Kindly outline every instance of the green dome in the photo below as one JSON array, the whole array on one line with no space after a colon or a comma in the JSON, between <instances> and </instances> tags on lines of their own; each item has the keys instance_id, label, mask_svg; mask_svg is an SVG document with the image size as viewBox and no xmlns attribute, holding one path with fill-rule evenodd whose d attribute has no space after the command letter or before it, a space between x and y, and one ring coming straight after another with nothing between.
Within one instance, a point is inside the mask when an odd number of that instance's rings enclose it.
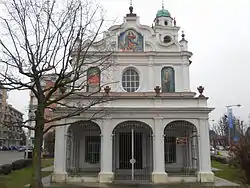
<instances>
[{"instance_id":1,"label":"green dome","mask_svg":"<svg viewBox=\"0 0 250 188\"><path fill-rule=\"evenodd\" d=\"M171 17L171 15L168 10L162 9L158 11L156 15L156 17Z\"/></svg>"}]
</instances>

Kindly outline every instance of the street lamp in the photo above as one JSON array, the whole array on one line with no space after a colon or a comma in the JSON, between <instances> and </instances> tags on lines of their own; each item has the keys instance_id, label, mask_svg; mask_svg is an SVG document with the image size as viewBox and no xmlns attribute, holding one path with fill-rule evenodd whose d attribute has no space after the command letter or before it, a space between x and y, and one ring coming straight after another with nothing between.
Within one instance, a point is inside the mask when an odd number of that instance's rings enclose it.
<instances>
[{"instance_id":1,"label":"street lamp","mask_svg":"<svg viewBox=\"0 0 250 188\"><path fill-rule=\"evenodd\" d=\"M232 116L233 118L232 112L232 108L235 107L241 107L241 104L237 104L233 105L228 105L226 106L227 110L228 119L229 117L232 122ZM228 142L230 147L231 145L231 139L230 128L231 128L229 123L228 128ZM231 113L230 111L231 109Z\"/></svg>"},{"instance_id":2,"label":"street lamp","mask_svg":"<svg viewBox=\"0 0 250 188\"><path fill-rule=\"evenodd\" d=\"M227 109L233 107L241 107L241 104L237 104L235 105L230 105L226 106Z\"/></svg>"}]
</instances>

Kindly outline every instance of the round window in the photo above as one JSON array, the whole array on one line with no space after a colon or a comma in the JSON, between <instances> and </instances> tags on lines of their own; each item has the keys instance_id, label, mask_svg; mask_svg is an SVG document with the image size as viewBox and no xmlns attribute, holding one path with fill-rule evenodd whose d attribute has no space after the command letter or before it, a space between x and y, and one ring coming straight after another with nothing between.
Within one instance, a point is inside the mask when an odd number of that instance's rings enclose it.
<instances>
[{"instance_id":1,"label":"round window","mask_svg":"<svg viewBox=\"0 0 250 188\"><path fill-rule=\"evenodd\" d=\"M171 42L172 38L169 36L165 36L163 40L165 42L163 43L167 43Z\"/></svg>"},{"instance_id":2,"label":"round window","mask_svg":"<svg viewBox=\"0 0 250 188\"><path fill-rule=\"evenodd\" d=\"M139 87L139 76L138 72L133 69L128 69L125 71L124 72L122 76L122 87L123 87L125 91L130 92L135 92Z\"/></svg>"}]
</instances>

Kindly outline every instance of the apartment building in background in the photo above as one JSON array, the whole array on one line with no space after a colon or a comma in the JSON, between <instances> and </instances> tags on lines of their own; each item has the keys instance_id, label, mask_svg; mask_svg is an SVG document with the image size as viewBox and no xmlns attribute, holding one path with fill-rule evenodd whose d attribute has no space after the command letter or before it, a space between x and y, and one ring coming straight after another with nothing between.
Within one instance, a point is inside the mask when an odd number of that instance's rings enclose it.
<instances>
[{"instance_id":1,"label":"apartment building in background","mask_svg":"<svg viewBox=\"0 0 250 188\"><path fill-rule=\"evenodd\" d=\"M7 102L8 97L7 90L0 86L0 146L17 146L21 145L23 133L24 133L22 127L23 118L23 114L12 106L13 105L8 104L8 100ZM6 122L16 122L12 124L10 124L6 125Z\"/></svg>"},{"instance_id":2,"label":"apartment building in background","mask_svg":"<svg viewBox=\"0 0 250 188\"><path fill-rule=\"evenodd\" d=\"M41 81L42 85L44 88L48 88L53 87L54 84L56 80L56 76L53 74L47 74L49 75L44 75ZM37 105L37 100L35 96L31 91L30 93L29 110L29 116L30 118L35 115L35 113L34 115ZM56 107L56 104L53 104L49 106L51 107L45 109L45 113L44 115L46 119L49 119L53 117L53 112L54 111L50 110ZM34 137L34 131L30 130L29 129L28 136L31 139L35 138ZM44 140L46 140L46 136L54 131L54 130L52 127L44 136ZM44 129L45 129L53 124L51 123L46 123ZM33 127L35 126L34 122L29 122L29 126ZM53 143L52 143L53 145L55 144ZM45 94L46 96L46 93Z\"/></svg>"}]
</instances>

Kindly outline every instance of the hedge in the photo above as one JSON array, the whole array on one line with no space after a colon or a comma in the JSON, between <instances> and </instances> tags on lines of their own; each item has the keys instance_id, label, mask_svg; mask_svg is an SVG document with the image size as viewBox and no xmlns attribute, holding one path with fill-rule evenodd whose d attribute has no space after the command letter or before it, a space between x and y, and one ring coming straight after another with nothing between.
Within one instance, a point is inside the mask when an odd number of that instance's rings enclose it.
<instances>
[{"instance_id":1,"label":"hedge","mask_svg":"<svg viewBox=\"0 0 250 188\"><path fill-rule=\"evenodd\" d=\"M43 154L43 158L54 158L54 154Z\"/></svg>"},{"instance_id":2,"label":"hedge","mask_svg":"<svg viewBox=\"0 0 250 188\"><path fill-rule=\"evenodd\" d=\"M12 164L4 164L6 165L2 165L1 168L0 166L2 174L7 175L11 173L12 171Z\"/></svg>"},{"instance_id":3,"label":"hedge","mask_svg":"<svg viewBox=\"0 0 250 188\"><path fill-rule=\"evenodd\" d=\"M21 159L16 161L15 161L11 164L7 164L0 166L0 174L8 175L9 174L13 171L11 170L17 170L22 169L26 167L31 166L32 162L32 160L30 159Z\"/></svg>"},{"instance_id":4,"label":"hedge","mask_svg":"<svg viewBox=\"0 0 250 188\"><path fill-rule=\"evenodd\" d=\"M21 160L14 161L12 164L13 170L18 170L26 167L31 166L32 162L32 160L30 159L19 159Z\"/></svg>"}]
</instances>

